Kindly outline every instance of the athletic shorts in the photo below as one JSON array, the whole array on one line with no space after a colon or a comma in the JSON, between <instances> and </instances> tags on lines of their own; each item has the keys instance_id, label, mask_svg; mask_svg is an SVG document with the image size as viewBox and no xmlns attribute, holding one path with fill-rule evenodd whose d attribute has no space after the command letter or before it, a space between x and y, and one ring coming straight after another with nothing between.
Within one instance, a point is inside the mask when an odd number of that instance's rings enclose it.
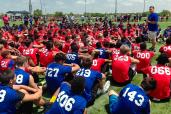
<instances>
[{"instance_id":1,"label":"athletic shorts","mask_svg":"<svg viewBox=\"0 0 171 114\"><path fill-rule=\"evenodd\" d=\"M116 111L119 100L118 96L114 95L110 95L112 96L109 96L109 108L111 113Z\"/></svg>"},{"instance_id":2,"label":"athletic shorts","mask_svg":"<svg viewBox=\"0 0 171 114\"><path fill-rule=\"evenodd\" d=\"M156 39L157 37L157 32L153 31L148 31L148 38L151 39Z\"/></svg>"}]
</instances>

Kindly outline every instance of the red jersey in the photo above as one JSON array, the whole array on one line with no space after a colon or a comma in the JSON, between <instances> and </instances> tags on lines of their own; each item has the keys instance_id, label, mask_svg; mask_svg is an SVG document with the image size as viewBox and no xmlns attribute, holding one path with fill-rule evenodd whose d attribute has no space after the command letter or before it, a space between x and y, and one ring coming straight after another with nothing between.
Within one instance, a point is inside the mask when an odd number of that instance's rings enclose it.
<instances>
[{"instance_id":1,"label":"red jersey","mask_svg":"<svg viewBox=\"0 0 171 114\"><path fill-rule=\"evenodd\" d=\"M37 59L36 54L38 53L38 49L36 48L25 48L22 50L22 54L25 56L27 56L31 58L35 65L37 65Z\"/></svg>"},{"instance_id":2,"label":"red jersey","mask_svg":"<svg viewBox=\"0 0 171 114\"><path fill-rule=\"evenodd\" d=\"M146 51L135 51L133 52L133 56L141 62L137 64L136 68L137 72L141 72L141 70L151 65L151 60L154 55L154 52L148 51L144 50Z\"/></svg>"},{"instance_id":3,"label":"red jersey","mask_svg":"<svg viewBox=\"0 0 171 114\"><path fill-rule=\"evenodd\" d=\"M122 55L121 54L113 56L112 61L112 76L115 81L121 83L125 82L129 80L129 69L131 64L131 60L129 56L125 55Z\"/></svg>"},{"instance_id":4,"label":"red jersey","mask_svg":"<svg viewBox=\"0 0 171 114\"><path fill-rule=\"evenodd\" d=\"M65 53L68 53L70 47L70 43L66 43L68 42L64 43L63 49L61 50Z\"/></svg>"},{"instance_id":5,"label":"red jersey","mask_svg":"<svg viewBox=\"0 0 171 114\"><path fill-rule=\"evenodd\" d=\"M140 44L134 43L132 45L132 51L136 50L140 50Z\"/></svg>"},{"instance_id":6,"label":"red jersey","mask_svg":"<svg viewBox=\"0 0 171 114\"><path fill-rule=\"evenodd\" d=\"M171 45L167 46L166 44L166 46L162 46L159 51L162 53L168 54L166 55L169 57L171 57Z\"/></svg>"},{"instance_id":7,"label":"red jersey","mask_svg":"<svg viewBox=\"0 0 171 114\"><path fill-rule=\"evenodd\" d=\"M40 53L40 63L43 67L47 67L48 64L54 61L53 52L51 49L50 51L45 48L44 47Z\"/></svg>"},{"instance_id":8,"label":"red jersey","mask_svg":"<svg viewBox=\"0 0 171 114\"><path fill-rule=\"evenodd\" d=\"M99 58L95 59L94 58L93 63L91 69L96 71L101 72L102 65L105 63L105 59Z\"/></svg>"},{"instance_id":9,"label":"red jersey","mask_svg":"<svg viewBox=\"0 0 171 114\"><path fill-rule=\"evenodd\" d=\"M171 69L169 67L165 66L158 65L156 66L151 66L143 70L143 73L148 75L149 77L153 77L157 82L157 86L155 90L153 90L150 94L151 97L159 99L165 99L170 97L170 92L171 92L170 88L171 74Z\"/></svg>"},{"instance_id":10,"label":"red jersey","mask_svg":"<svg viewBox=\"0 0 171 114\"><path fill-rule=\"evenodd\" d=\"M0 71L4 71L9 69L14 70L14 61L10 59L1 59L0 64Z\"/></svg>"}]
</instances>

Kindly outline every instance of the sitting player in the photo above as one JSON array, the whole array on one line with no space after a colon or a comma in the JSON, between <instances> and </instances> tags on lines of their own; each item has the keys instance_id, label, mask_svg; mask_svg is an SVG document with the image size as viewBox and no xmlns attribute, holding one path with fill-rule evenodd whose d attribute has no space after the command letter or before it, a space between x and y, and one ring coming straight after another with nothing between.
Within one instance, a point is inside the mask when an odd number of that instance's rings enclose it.
<instances>
[{"instance_id":1,"label":"sitting player","mask_svg":"<svg viewBox=\"0 0 171 114\"><path fill-rule=\"evenodd\" d=\"M102 66L105 64L103 63L109 62L113 62L111 61L112 60L106 59L99 58L99 52L95 52L93 60L93 65L92 63L91 69L99 72L102 72ZM104 69L103 70L104 72Z\"/></svg>"},{"instance_id":2,"label":"sitting player","mask_svg":"<svg viewBox=\"0 0 171 114\"><path fill-rule=\"evenodd\" d=\"M54 52L53 47L53 42L49 41L47 42L46 43L46 48L43 48L40 52L40 65L44 67L48 67L46 66L54 61L54 56L56 55L57 51L55 50Z\"/></svg>"},{"instance_id":3,"label":"sitting player","mask_svg":"<svg viewBox=\"0 0 171 114\"><path fill-rule=\"evenodd\" d=\"M16 106L18 103L31 101L35 101L37 100L38 102L42 95L42 89L36 89L30 88L26 86L15 86L13 85L15 81L15 76L13 72L14 71L8 70L4 71L1 75L0 73L0 80L1 84L0 85L0 91L1 95L0 100L0 113L3 114L15 114L16 112ZM28 92L32 92L34 94L28 94Z\"/></svg>"},{"instance_id":4,"label":"sitting player","mask_svg":"<svg viewBox=\"0 0 171 114\"><path fill-rule=\"evenodd\" d=\"M108 80L104 85L104 82L106 78L106 76L105 75L101 73L90 69L90 68L92 65L92 60L89 58L84 58L82 61L82 67L76 74L76 76L81 76L85 77L86 81L84 96L86 99L88 103L87 106L90 106L94 104L95 99L97 95L97 92L99 88L103 90L100 92L104 92L103 93L107 91L110 86L110 82Z\"/></svg>"},{"instance_id":5,"label":"sitting player","mask_svg":"<svg viewBox=\"0 0 171 114\"><path fill-rule=\"evenodd\" d=\"M139 63L139 60L133 58L127 55L128 54L130 50L128 46L124 45L122 45L120 49L120 54L118 55L114 55L112 58L112 75L113 79L116 83L120 85L124 85L130 83L135 75L137 73L129 66L131 66L131 62L132 63L136 64Z\"/></svg>"},{"instance_id":6,"label":"sitting player","mask_svg":"<svg viewBox=\"0 0 171 114\"><path fill-rule=\"evenodd\" d=\"M157 88L152 91L151 91L149 95L153 100L158 101L169 100L171 95L171 68L167 67L166 65L169 61L166 54L161 54L157 59L157 65L153 66L150 66L143 70L144 74L147 74L148 77L151 77L155 79L157 83L156 87Z\"/></svg>"},{"instance_id":7,"label":"sitting player","mask_svg":"<svg viewBox=\"0 0 171 114\"><path fill-rule=\"evenodd\" d=\"M11 55L10 51L6 50L7 51L3 51L1 54L2 58L0 62L0 71L2 72L9 69L14 70L14 66L15 68L14 64L14 60L12 58L11 60Z\"/></svg>"},{"instance_id":8,"label":"sitting player","mask_svg":"<svg viewBox=\"0 0 171 114\"><path fill-rule=\"evenodd\" d=\"M65 80L65 74L67 73L71 73L79 70L80 67L76 64L69 64L65 66L63 65L66 59L65 55L62 53L57 53L54 58L55 62L52 63L48 65L46 72L46 77L47 89L52 95L58 88L59 86L60 88L60 84Z\"/></svg>"},{"instance_id":9,"label":"sitting player","mask_svg":"<svg viewBox=\"0 0 171 114\"><path fill-rule=\"evenodd\" d=\"M78 48L77 44L73 43L71 45L71 53L67 53L66 58L66 63L69 64L73 64L71 63L78 64L79 66L80 62L80 57L78 53L79 48Z\"/></svg>"},{"instance_id":10,"label":"sitting player","mask_svg":"<svg viewBox=\"0 0 171 114\"><path fill-rule=\"evenodd\" d=\"M81 96L85 88L85 78L81 77L75 77L71 82L71 84L67 83L68 82L63 82L60 87L55 93L51 100L51 101L55 102L46 114L86 114L86 110L85 110L87 102L86 102L85 98L84 98ZM56 98L57 95L57 100Z\"/></svg>"},{"instance_id":11,"label":"sitting player","mask_svg":"<svg viewBox=\"0 0 171 114\"><path fill-rule=\"evenodd\" d=\"M167 55L170 59L171 55L171 38L170 38L166 40L166 45L162 46L159 51L162 53L168 54Z\"/></svg>"},{"instance_id":12,"label":"sitting player","mask_svg":"<svg viewBox=\"0 0 171 114\"><path fill-rule=\"evenodd\" d=\"M154 52L150 51L147 50L147 46L146 43L141 43L140 46L140 51L133 51L133 54L134 58L138 59L138 60L141 62L136 65L136 70L138 73L142 73L142 69L143 69L151 65L151 60L154 55Z\"/></svg>"},{"instance_id":13,"label":"sitting player","mask_svg":"<svg viewBox=\"0 0 171 114\"><path fill-rule=\"evenodd\" d=\"M119 95L114 91L112 89L109 93L109 103L110 113L113 114L150 114L150 100L147 94L156 88L156 81L152 78L146 78L142 81L141 86L141 87L131 84L128 85L122 89Z\"/></svg>"}]
</instances>

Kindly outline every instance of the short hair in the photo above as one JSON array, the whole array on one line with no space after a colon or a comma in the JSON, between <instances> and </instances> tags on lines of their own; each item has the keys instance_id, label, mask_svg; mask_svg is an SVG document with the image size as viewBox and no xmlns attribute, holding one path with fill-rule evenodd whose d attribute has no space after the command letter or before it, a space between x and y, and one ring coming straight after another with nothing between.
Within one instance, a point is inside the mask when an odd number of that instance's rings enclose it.
<instances>
[{"instance_id":1,"label":"short hair","mask_svg":"<svg viewBox=\"0 0 171 114\"><path fill-rule=\"evenodd\" d=\"M85 78L81 76L78 76L74 77L74 78L71 82L71 89L74 94L82 94L84 90L85 86Z\"/></svg>"},{"instance_id":2,"label":"short hair","mask_svg":"<svg viewBox=\"0 0 171 114\"><path fill-rule=\"evenodd\" d=\"M57 62L61 61L65 61L66 59L66 58L65 54L61 53L57 53L54 58L55 62L59 63Z\"/></svg>"},{"instance_id":3,"label":"short hair","mask_svg":"<svg viewBox=\"0 0 171 114\"><path fill-rule=\"evenodd\" d=\"M102 48L102 46L100 42L97 42L96 44L96 48Z\"/></svg>"},{"instance_id":4,"label":"short hair","mask_svg":"<svg viewBox=\"0 0 171 114\"><path fill-rule=\"evenodd\" d=\"M120 53L123 54L127 54L129 52L130 48L126 45L122 45L120 48Z\"/></svg>"},{"instance_id":5,"label":"short hair","mask_svg":"<svg viewBox=\"0 0 171 114\"><path fill-rule=\"evenodd\" d=\"M122 42L121 41L117 41L116 46L116 48L120 48L122 46Z\"/></svg>"},{"instance_id":6,"label":"short hair","mask_svg":"<svg viewBox=\"0 0 171 114\"><path fill-rule=\"evenodd\" d=\"M166 44L169 45L171 44L171 38L169 38L166 40Z\"/></svg>"},{"instance_id":7,"label":"short hair","mask_svg":"<svg viewBox=\"0 0 171 114\"><path fill-rule=\"evenodd\" d=\"M85 69L89 69L92 65L92 63L93 63L91 58L83 58L82 63L82 67L87 68Z\"/></svg>"},{"instance_id":8,"label":"short hair","mask_svg":"<svg viewBox=\"0 0 171 114\"><path fill-rule=\"evenodd\" d=\"M145 42L144 42L140 44L140 50L146 50L147 48L147 46Z\"/></svg>"},{"instance_id":9,"label":"short hair","mask_svg":"<svg viewBox=\"0 0 171 114\"><path fill-rule=\"evenodd\" d=\"M24 57L17 57L16 62L16 66L19 67L23 66L24 64L27 60L27 58L23 56Z\"/></svg>"},{"instance_id":10,"label":"short hair","mask_svg":"<svg viewBox=\"0 0 171 114\"><path fill-rule=\"evenodd\" d=\"M141 43L141 38L139 37L138 36L135 40L136 43Z\"/></svg>"},{"instance_id":11,"label":"short hair","mask_svg":"<svg viewBox=\"0 0 171 114\"><path fill-rule=\"evenodd\" d=\"M53 42L52 41L48 41L47 43L46 41L46 47L49 51L50 50L53 48Z\"/></svg>"},{"instance_id":12,"label":"short hair","mask_svg":"<svg viewBox=\"0 0 171 114\"><path fill-rule=\"evenodd\" d=\"M150 77L146 77L146 79L145 77L141 83L141 87L147 92L148 91L154 90L156 88L157 84L156 80L154 78Z\"/></svg>"},{"instance_id":13,"label":"short hair","mask_svg":"<svg viewBox=\"0 0 171 114\"><path fill-rule=\"evenodd\" d=\"M2 52L1 55L3 58L6 58L8 54L9 56L10 52L11 51L6 50Z\"/></svg>"},{"instance_id":14,"label":"short hair","mask_svg":"<svg viewBox=\"0 0 171 114\"><path fill-rule=\"evenodd\" d=\"M30 40L32 39L27 39L24 43L26 47L29 47L32 41Z\"/></svg>"},{"instance_id":15,"label":"short hair","mask_svg":"<svg viewBox=\"0 0 171 114\"><path fill-rule=\"evenodd\" d=\"M163 53L161 54L160 54L156 60L157 62L157 64L165 65L166 63L170 63L169 62L168 56L164 53Z\"/></svg>"},{"instance_id":16,"label":"short hair","mask_svg":"<svg viewBox=\"0 0 171 114\"><path fill-rule=\"evenodd\" d=\"M155 9L155 7L153 6L148 7L151 8Z\"/></svg>"},{"instance_id":17,"label":"short hair","mask_svg":"<svg viewBox=\"0 0 171 114\"><path fill-rule=\"evenodd\" d=\"M15 75L13 71L11 70L7 70L3 72L0 74L0 80L1 84L6 85L8 85L11 79L12 80L13 80Z\"/></svg>"},{"instance_id":18,"label":"short hair","mask_svg":"<svg viewBox=\"0 0 171 114\"><path fill-rule=\"evenodd\" d=\"M78 47L76 43L72 43L71 46L72 53L73 52L78 52Z\"/></svg>"}]
</instances>

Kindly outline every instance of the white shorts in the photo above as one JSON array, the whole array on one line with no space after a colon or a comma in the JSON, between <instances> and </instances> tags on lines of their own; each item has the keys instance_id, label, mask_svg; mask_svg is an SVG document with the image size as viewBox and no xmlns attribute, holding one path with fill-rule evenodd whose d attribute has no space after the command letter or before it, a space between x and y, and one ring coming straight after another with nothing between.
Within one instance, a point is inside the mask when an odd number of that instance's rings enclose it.
<instances>
[{"instance_id":1,"label":"white shorts","mask_svg":"<svg viewBox=\"0 0 171 114\"><path fill-rule=\"evenodd\" d=\"M156 39L157 37L157 32L152 31L148 31L148 38L151 39Z\"/></svg>"}]
</instances>

